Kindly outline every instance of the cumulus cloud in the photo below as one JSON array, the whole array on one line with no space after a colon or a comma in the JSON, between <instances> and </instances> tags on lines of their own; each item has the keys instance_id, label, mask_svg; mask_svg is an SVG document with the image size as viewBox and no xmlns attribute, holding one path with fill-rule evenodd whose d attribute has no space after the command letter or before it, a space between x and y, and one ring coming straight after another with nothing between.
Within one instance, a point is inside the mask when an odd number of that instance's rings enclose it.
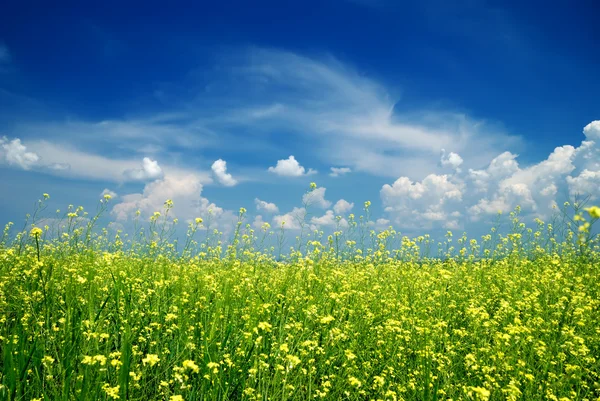
<instances>
[{"instance_id":1,"label":"cumulus cloud","mask_svg":"<svg viewBox=\"0 0 600 401\"><path fill-rule=\"evenodd\" d=\"M222 185L229 186L234 186L237 184L237 180L234 179L231 174L227 173L226 161L222 160L223 159L218 159L213 163L211 167L213 172L217 179Z\"/></svg>"},{"instance_id":2,"label":"cumulus cloud","mask_svg":"<svg viewBox=\"0 0 600 401\"><path fill-rule=\"evenodd\" d=\"M253 221L252 226L253 228L257 230L261 230L262 229L265 222L262 215L256 215Z\"/></svg>"},{"instance_id":3,"label":"cumulus cloud","mask_svg":"<svg viewBox=\"0 0 600 401\"><path fill-rule=\"evenodd\" d=\"M380 193L385 209L393 218L396 225L407 227L418 227L429 228L435 220L445 226L456 220L452 218L451 213L460 208L463 195L462 186L459 182L451 182L449 175L442 175L430 174L420 182L413 182L407 177L399 177L392 185L386 184L382 187Z\"/></svg>"},{"instance_id":4,"label":"cumulus cloud","mask_svg":"<svg viewBox=\"0 0 600 401\"><path fill-rule=\"evenodd\" d=\"M333 207L333 211L337 214L340 215L344 214L348 212L354 207L354 203L350 203L343 199L339 199Z\"/></svg>"},{"instance_id":5,"label":"cumulus cloud","mask_svg":"<svg viewBox=\"0 0 600 401\"><path fill-rule=\"evenodd\" d=\"M331 172L329 175L332 177L336 177L347 174L351 172L351 169L347 167L343 167L339 168L335 167L331 167Z\"/></svg>"},{"instance_id":6,"label":"cumulus cloud","mask_svg":"<svg viewBox=\"0 0 600 401\"><path fill-rule=\"evenodd\" d=\"M303 222L306 217L306 210L302 208L294 207L292 211L288 213L282 215L278 215L273 217L273 222L275 227L279 228L283 223L285 229L295 230L299 230L301 227L301 222Z\"/></svg>"},{"instance_id":7,"label":"cumulus cloud","mask_svg":"<svg viewBox=\"0 0 600 401\"><path fill-rule=\"evenodd\" d=\"M482 170L477 170L469 169L469 178L478 192L486 192L491 184L510 176L519 170L518 162L516 161L517 155L507 151L494 158L486 169Z\"/></svg>"},{"instance_id":8,"label":"cumulus cloud","mask_svg":"<svg viewBox=\"0 0 600 401\"><path fill-rule=\"evenodd\" d=\"M316 171L310 168L307 172L304 167L300 165L293 155L290 155L288 159L278 160L275 167L269 167L268 171L281 176L294 177L298 177L306 175L311 175L316 173Z\"/></svg>"},{"instance_id":9,"label":"cumulus cloud","mask_svg":"<svg viewBox=\"0 0 600 401\"><path fill-rule=\"evenodd\" d=\"M303 195L303 203L309 206L316 206L324 209L328 208L331 204L331 202L325 199L326 188L322 187L319 187Z\"/></svg>"},{"instance_id":10,"label":"cumulus cloud","mask_svg":"<svg viewBox=\"0 0 600 401\"><path fill-rule=\"evenodd\" d=\"M578 149L569 145L556 148L547 158L541 162L525 168L521 168L516 161L516 156L506 152L494 159L485 171L471 172L471 177L476 177L474 183L486 194L468 209L472 220L478 220L482 215L489 215L512 210L518 205L526 212L534 213L538 216L545 217L551 214L553 206L556 205L556 196L559 191L559 187L565 188L565 183L569 181L568 177L576 168L575 161L577 157Z\"/></svg>"},{"instance_id":11,"label":"cumulus cloud","mask_svg":"<svg viewBox=\"0 0 600 401\"><path fill-rule=\"evenodd\" d=\"M230 231L237 217L232 212L219 207L201 195L203 188L201 176L196 174L166 174L163 178L147 183L144 188L142 193L125 194L120 197L121 202L113 206L111 213L118 221L125 221L134 217L137 210L146 218L156 211L163 211L164 202L168 199L173 200L174 206L170 215L190 222L196 217L206 218L210 210L214 223L225 231Z\"/></svg>"},{"instance_id":12,"label":"cumulus cloud","mask_svg":"<svg viewBox=\"0 0 600 401\"><path fill-rule=\"evenodd\" d=\"M470 170L466 178L470 194L466 197L473 204L466 209L472 220L479 220L487 215L510 211L520 205L524 214L547 219L559 203L578 196L590 196L592 200L600 198L600 127L600 121L594 121L586 126L583 131L586 139L577 147L569 145L556 147L546 159L527 167L521 167L516 159L518 156L507 151L492 160L485 170Z\"/></svg>"},{"instance_id":13,"label":"cumulus cloud","mask_svg":"<svg viewBox=\"0 0 600 401\"><path fill-rule=\"evenodd\" d=\"M280 211L275 203L271 203L255 198L254 203L255 201L256 209L260 211L265 211L269 213L277 213Z\"/></svg>"},{"instance_id":14,"label":"cumulus cloud","mask_svg":"<svg viewBox=\"0 0 600 401\"><path fill-rule=\"evenodd\" d=\"M460 165L462 165L463 161L463 159L457 153L451 152L447 155L445 153L445 149L442 149L442 153L440 161L442 166L445 167L450 167L455 170L459 172L460 172Z\"/></svg>"},{"instance_id":15,"label":"cumulus cloud","mask_svg":"<svg viewBox=\"0 0 600 401\"><path fill-rule=\"evenodd\" d=\"M26 146L24 146L19 138L14 139L9 141L5 136L0 139L0 162L4 162L10 165L16 166L26 170L28 170L37 165L40 160L38 153L28 151Z\"/></svg>"},{"instance_id":16,"label":"cumulus cloud","mask_svg":"<svg viewBox=\"0 0 600 401\"><path fill-rule=\"evenodd\" d=\"M327 210L323 216L317 217L311 217L311 223L315 228L320 227L337 227L338 225L342 228L348 228L348 223L346 219L342 218L338 221L332 210Z\"/></svg>"},{"instance_id":17,"label":"cumulus cloud","mask_svg":"<svg viewBox=\"0 0 600 401\"><path fill-rule=\"evenodd\" d=\"M142 166L138 168L126 170L123 172L123 176L128 180L139 181L147 181L159 179L163 176L163 172L157 161L151 159L147 157L143 157Z\"/></svg>"},{"instance_id":18,"label":"cumulus cloud","mask_svg":"<svg viewBox=\"0 0 600 401\"><path fill-rule=\"evenodd\" d=\"M587 139L593 141L600 141L600 120L595 120L585 126L583 132Z\"/></svg>"},{"instance_id":19,"label":"cumulus cloud","mask_svg":"<svg viewBox=\"0 0 600 401\"><path fill-rule=\"evenodd\" d=\"M575 177L567 176L567 181L569 189L569 194L573 197L589 194L594 199L598 199L598 191L591 191L594 189L600 188L600 171L592 171L585 169L580 174Z\"/></svg>"}]
</instances>

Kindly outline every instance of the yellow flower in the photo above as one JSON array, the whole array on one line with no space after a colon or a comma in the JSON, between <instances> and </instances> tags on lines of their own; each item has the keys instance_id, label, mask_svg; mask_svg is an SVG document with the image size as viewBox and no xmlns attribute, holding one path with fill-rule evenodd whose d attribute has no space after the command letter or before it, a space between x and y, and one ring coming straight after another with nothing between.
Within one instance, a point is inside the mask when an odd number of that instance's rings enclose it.
<instances>
[{"instance_id":1,"label":"yellow flower","mask_svg":"<svg viewBox=\"0 0 600 401\"><path fill-rule=\"evenodd\" d=\"M44 199L49 199L50 197L48 193L44 193L43 196Z\"/></svg>"},{"instance_id":2,"label":"yellow flower","mask_svg":"<svg viewBox=\"0 0 600 401\"><path fill-rule=\"evenodd\" d=\"M203 221L203 219L199 217L198 216L195 220L195 223L198 225L202 223Z\"/></svg>"},{"instance_id":3,"label":"yellow flower","mask_svg":"<svg viewBox=\"0 0 600 401\"><path fill-rule=\"evenodd\" d=\"M107 201L111 199L113 197L109 194L105 194L103 197L105 201L106 200Z\"/></svg>"},{"instance_id":4,"label":"yellow flower","mask_svg":"<svg viewBox=\"0 0 600 401\"><path fill-rule=\"evenodd\" d=\"M366 201L364 204L365 208L367 209L371 206L371 202L370 201Z\"/></svg>"},{"instance_id":5,"label":"yellow flower","mask_svg":"<svg viewBox=\"0 0 600 401\"><path fill-rule=\"evenodd\" d=\"M596 206L592 206L594 207L587 208L586 210L592 218L600 218L600 207Z\"/></svg>"},{"instance_id":6,"label":"yellow flower","mask_svg":"<svg viewBox=\"0 0 600 401\"><path fill-rule=\"evenodd\" d=\"M103 386L103 390L106 392L107 396L113 399L118 399L120 398L119 393L120 386L118 385L114 387L110 387L110 385L106 383Z\"/></svg>"},{"instance_id":7,"label":"yellow flower","mask_svg":"<svg viewBox=\"0 0 600 401\"><path fill-rule=\"evenodd\" d=\"M147 354L145 358L142 359L142 361L144 365L149 364L150 366L154 366L156 364L160 361L160 358L155 354Z\"/></svg>"},{"instance_id":8,"label":"yellow flower","mask_svg":"<svg viewBox=\"0 0 600 401\"><path fill-rule=\"evenodd\" d=\"M348 378L348 380L351 386L356 387L358 387L357 388L362 386L362 384L360 380L352 376Z\"/></svg>"},{"instance_id":9,"label":"yellow flower","mask_svg":"<svg viewBox=\"0 0 600 401\"><path fill-rule=\"evenodd\" d=\"M44 356L42 359L42 363L46 364L50 364L54 363L55 359L50 356Z\"/></svg>"},{"instance_id":10,"label":"yellow flower","mask_svg":"<svg viewBox=\"0 0 600 401\"><path fill-rule=\"evenodd\" d=\"M184 401L183 397L180 395L174 395L169 398L169 401Z\"/></svg>"},{"instance_id":11,"label":"yellow flower","mask_svg":"<svg viewBox=\"0 0 600 401\"><path fill-rule=\"evenodd\" d=\"M186 369L192 370L194 373L198 373L199 371L199 367L191 360L184 360L182 364L183 368Z\"/></svg>"},{"instance_id":12,"label":"yellow flower","mask_svg":"<svg viewBox=\"0 0 600 401\"><path fill-rule=\"evenodd\" d=\"M301 363L301 359L298 357L294 355L287 355L287 357L286 358L289 364L289 368L291 369Z\"/></svg>"},{"instance_id":13,"label":"yellow flower","mask_svg":"<svg viewBox=\"0 0 600 401\"><path fill-rule=\"evenodd\" d=\"M325 316L320 319L320 323L323 324L327 324L335 320L334 316L328 315L326 316Z\"/></svg>"},{"instance_id":14,"label":"yellow flower","mask_svg":"<svg viewBox=\"0 0 600 401\"><path fill-rule=\"evenodd\" d=\"M267 332L270 332L272 327L272 325L267 322L261 322L258 324L258 328Z\"/></svg>"},{"instance_id":15,"label":"yellow flower","mask_svg":"<svg viewBox=\"0 0 600 401\"><path fill-rule=\"evenodd\" d=\"M102 366L104 366L106 364L107 358L103 355L97 355L92 358Z\"/></svg>"},{"instance_id":16,"label":"yellow flower","mask_svg":"<svg viewBox=\"0 0 600 401\"><path fill-rule=\"evenodd\" d=\"M469 393L470 395L474 394L476 397L476 399L483 401L487 401L491 395L490 391L485 388L481 387L470 387L469 389Z\"/></svg>"},{"instance_id":17,"label":"yellow flower","mask_svg":"<svg viewBox=\"0 0 600 401\"><path fill-rule=\"evenodd\" d=\"M43 232L43 230L42 229L38 227L34 227L30 232L30 236L35 237L39 237Z\"/></svg>"},{"instance_id":18,"label":"yellow flower","mask_svg":"<svg viewBox=\"0 0 600 401\"><path fill-rule=\"evenodd\" d=\"M310 189L313 190L317 188L317 184L315 182L311 182L310 185Z\"/></svg>"},{"instance_id":19,"label":"yellow flower","mask_svg":"<svg viewBox=\"0 0 600 401\"><path fill-rule=\"evenodd\" d=\"M241 207L239 211L240 214L243 214L247 212L247 210L245 208Z\"/></svg>"},{"instance_id":20,"label":"yellow flower","mask_svg":"<svg viewBox=\"0 0 600 401\"><path fill-rule=\"evenodd\" d=\"M285 353L289 352L289 348L288 344L284 344L286 343L280 345L279 350Z\"/></svg>"},{"instance_id":21,"label":"yellow flower","mask_svg":"<svg viewBox=\"0 0 600 401\"><path fill-rule=\"evenodd\" d=\"M212 370L214 374L217 374L218 372L219 364L215 362L209 362L207 365L208 368Z\"/></svg>"}]
</instances>

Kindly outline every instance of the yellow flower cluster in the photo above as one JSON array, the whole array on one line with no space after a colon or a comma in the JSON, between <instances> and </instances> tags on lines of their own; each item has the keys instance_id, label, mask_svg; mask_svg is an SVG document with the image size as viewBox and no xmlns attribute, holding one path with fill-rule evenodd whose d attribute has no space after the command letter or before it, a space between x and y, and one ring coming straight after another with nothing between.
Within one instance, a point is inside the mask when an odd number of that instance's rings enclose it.
<instances>
[{"instance_id":1,"label":"yellow flower cluster","mask_svg":"<svg viewBox=\"0 0 600 401\"><path fill-rule=\"evenodd\" d=\"M135 399L183 401L231 399L258 400L300 399L406 400L421 399L458 400L597 400L600 396L600 282L599 278L600 246L594 227L600 208L590 207L562 227L557 219L552 226L538 219L532 228L523 227L515 212L511 213L512 232L493 231L477 239L449 231L437 241L427 235L412 237L389 228L378 232L368 222L369 201L364 204L368 216L348 217L348 225L336 227L329 237L317 230L286 255L275 259L272 247L259 252L261 237L269 234L238 223L234 244L221 243L220 232L207 230L207 241L198 243L190 236L187 244L176 244L157 234L169 220L170 202L165 202L165 211L152 214L151 230L135 238L106 231L88 236L76 217L66 221L73 229L37 228L22 232L12 241L0 242L0 347L3 351L0 399L63 399L66 394L75 399ZM203 221L199 218L188 221L191 234ZM70 207L69 213L83 216L82 209Z\"/></svg>"}]
</instances>

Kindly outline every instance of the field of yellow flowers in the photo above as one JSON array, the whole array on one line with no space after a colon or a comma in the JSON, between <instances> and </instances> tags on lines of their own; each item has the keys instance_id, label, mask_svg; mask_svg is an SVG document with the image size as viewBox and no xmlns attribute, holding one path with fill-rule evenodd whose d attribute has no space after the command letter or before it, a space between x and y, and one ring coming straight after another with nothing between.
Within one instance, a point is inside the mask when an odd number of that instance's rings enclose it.
<instances>
[{"instance_id":1,"label":"field of yellow flowers","mask_svg":"<svg viewBox=\"0 0 600 401\"><path fill-rule=\"evenodd\" d=\"M258 249L258 234L239 223L232 244L222 251L219 241L198 244L188 237L184 251L175 252L173 242L143 237L128 239L92 229L97 217L77 226L78 209L71 209L59 229L31 226L11 237L8 226L0 245L0 400L10 400L378 400L600 400L600 254L597 240L589 234L590 224L598 220L600 209L592 208L572 220L582 229L567 230L559 241L551 227L539 221L536 229L525 229L520 223L506 237L494 232L478 241L461 238L454 242L449 232L440 257L423 257L424 248L435 245L428 237L406 238L391 230L369 234L370 245L365 250L339 232L320 241L311 236L300 249L280 260ZM160 211L147 232L161 233ZM189 223L192 235L203 221L199 218Z\"/></svg>"}]
</instances>

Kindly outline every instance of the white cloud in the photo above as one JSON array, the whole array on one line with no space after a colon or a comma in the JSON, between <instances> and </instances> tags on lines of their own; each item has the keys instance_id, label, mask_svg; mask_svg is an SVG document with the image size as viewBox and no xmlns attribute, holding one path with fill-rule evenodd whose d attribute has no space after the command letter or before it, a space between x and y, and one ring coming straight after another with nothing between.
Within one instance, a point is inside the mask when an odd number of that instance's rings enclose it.
<instances>
[{"instance_id":1,"label":"white cloud","mask_svg":"<svg viewBox=\"0 0 600 401\"><path fill-rule=\"evenodd\" d=\"M336 177L347 174L351 172L351 169L347 167L343 167L339 168L335 167L331 167L331 172L329 175L332 177Z\"/></svg>"},{"instance_id":2,"label":"white cloud","mask_svg":"<svg viewBox=\"0 0 600 401\"><path fill-rule=\"evenodd\" d=\"M347 220L343 218L338 221L332 210L327 210L323 216L319 217L311 217L311 224L317 227L338 227L338 223L341 228L347 228L348 224Z\"/></svg>"},{"instance_id":3,"label":"white cloud","mask_svg":"<svg viewBox=\"0 0 600 401\"><path fill-rule=\"evenodd\" d=\"M340 215L344 214L348 212L354 207L354 203L350 203L343 199L339 199L333 207L334 212L339 215Z\"/></svg>"},{"instance_id":4,"label":"white cloud","mask_svg":"<svg viewBox=\"0 0 600 401\"><path fill-rule=\"evenodd\" d=\"M213 172L217 178L217 179L222 185L229 186L234 186L237 184L237 180L234 179L231 174L227 173L226 161L222 160L223 159L218 159L213 163L211 167Z\"/></svg>"},{"instance_id":5,"label":"white cloud","mask_svg":"<svg viewBox=\"0 0 600 401\"><path fill-rule=\"evenodd\" d=\"M28 170L37 165L40 159L39 155L34 152L28 151L26 146L22 144L19 138L16 138L10 141L6 137L2 137L0 140L0 162L4 162L10 165L17 166L25 170Z\"/></svg>"},{"instance_id":6,"label":"white cloud","mask_svg":"<svg viewBox=\"0 0 600 401\"><path fill-rule=\"evenodd\" d=\"M306 173L304 167L300 165L293 155L290 155L288 159L278 160L275 167L269 167L268 171L276 174L281 176L294 177L298 177L306 175L311 175L316 173L316 170L309 169Z\"/></svg>"},{"instance_id":7,"label":"white cloud","mask_svg":"<svg viewBox=\"0 0 600 401\"><path fill-rule=\"evenodd\" d=\"M325 199L326 188L322 187L319 187L303 195L303 203L307 205L308 207L312 206L316 206L324 209L328 208L331 204L331 202Z\"/></svg>"},{"instance_id":8,"label":"white cloud","mask_svg":"<svg viewBox=\"0 0 600 401\"><path fill-rule=\"evenodd\" d=\"M283 215L278 215L273 217L274 227L279 228L284 222L284 228L292 230L299 230L301 227L301 222L305 220L306 214L306 210L302 208L294 207L292 211Z\"/></svg>"},{"instance_id":9,"label":"white cloud","mask_svg":"<svg viewBox=\"0 0 600 401\"><path fill-rule=\"evenodd\" d=\"M206 225L208 215L210 210L212 223L211 228L219 227L225 232L230 232L236 222L236 215L232 212L221 208L200 195L203 189L202 176L195 174L176 174L166 174L163 178L147 183L142 193L127 194L120 197L121 201L113 206L111 213L118 221L125 221L134 217L138 209L146 219L156 211L163 211L164 203L168 198L173 201L174 205L170 215L189 222L196 217L203 217Z\"/></svg>"},{"instance_id":10,"label":"white cloud","mask_svg":"<svg viewBox=\"0 0 600 401\"><path fill-rule=\"evenodd\" d=\"M600 187L600 171L592 171L585 169L576 177L568 176L566 178L569 189L569 194L573 197L590 195L593 200L598 199L600 194L598 190Z\"/></svg>"},{"instance_id":11,"label":"white cloud","mask_svg":"<svg viewBox=\"0 0 600 401\"><path fill-rule=\"evenodd\" d=\"M343 167L332 167L330 174L336 176L357 171L392 177L407 176L413 179L422 179L438 161L441 147L451 148L465 160L463 168L481 166L492 158L499 146L513 147L519 144L519 139L507 135L488 123L473 120L459 113L422 111L407 113L396 103L397 97L382 84L331 57L313 58L287 52L253 48L245 52L236 52L222 57L221 62L228 66L212 77L214 86L223 89L210 91L199 87L193 100L183 99L165 89L162 97L178 107L162 114L133 119L94 121L60 121L23 124L16 128L24 136L32 137L44 131L46 143L56 143L55 149L45 150L39 140L38 153L46 163L66 163L71 167L55 174L69 177L103 179L120 175L127 169L140 169L132 160L115 160L111 157L88 154L85 149L109 148L140 152L155 159L167 156L185 157L185 152L199 148L224 149L241 134L257 158L265 158L265 152L282 151L270 138L283 130L296 142L312 146L311 154L329 164ZM306 169L293 157L279 161L267 170L287 177L296 177L316 173L311 169ZM63 156L78 156L97 156L91 160L72 160ZM71 145L59 144L51 138L69 138ZM206 104L219 104L207 110ZM261 93L261 97L253 97L252 93Z\"/></svg>"},{"instance_id":12,"label":"white cloud","mask_svg":"<svg viewBox=\"0 0 600 401\"><path fill-rule=\"evenodd\" d=\"M486 191L486 195L469 208L471 219L478 220L481 214L495 214L499 211L507 212L513 209L518 205L527 213L533 213L540 217L547 217L552 213L552 205L556 204L556 197L560 187L564 188L567 178L576 168L574 163L578 153L578 149L568 145L558 147L542 162L521 169L516 161L516 156L506 152L493 160L485 171L487 175L485 179L486 183L482 186L480 181L475 180L475 184ZM472 170L470 176L474 176Z\"/></svg>"},{"instance_id":13,"label":"white cloud","mask_svg":"<svg viewBox=\"0 0 600 401\"><path fill-rule=\"evenodd\" d=\"M292 53L254 48L246 54L230 56L230 60L237 63L234 76L223 77L226 82L235 81L232 92L227 94L228 98L239 99L251 93L261 93L259 102L251 98L252 107L246 109L263 107L273 111L257 119L237 111L236 118L227 119L223 125L227 127L233 124L244 126L256 135L272 133L284 129L292 136L299 136L314 149L313 154L326 163L345 166L353 171L361 171L383 176L407 175L414 179L424 177L427 170L439 161L439 153L442 148L452 148L454 152L469 163L467 168L484 164L492 158L499 146L520 146L520 138L507 135L492 124L481 121L475 121L460 113L431 111L405 112L397 105L395 96L380 83L331 57L316 59ZM295 168L289 175L299 174ZM405 163L397 163L400 158Z\"/></svg>"},{"instance_id":14,"label":"white cloud","mask_svg":"<svg viewBox=\"0 0 600 401\"><path fill-rule=\"evenodd\" d=\"M275 203L271 203L255 198L255 201L256 209L260 211L265 211L269 213L277 213L280 211Z\"/></svg>"},{"instance_id":15,"label":"white cloud","mask_svg":"<svg viewBox=\"0 0 600 401\"><path fill-rule=\"evenodd\" d=\"M123 172L144 170L144 161L141 166L139 160L112 158L78 149L67 143L44 140L28 141L27 148L39 155L40 159L40 167L45 168L44 172L63 177L78 179L109 181L122 183L128 176ZM203 184L212 183L212 177L206 172L187 169L171 165L157 166L165 173L179 175L194 174L200 177ZM154 169L151 162L149 172Z\"/></svg>"},{"instance_id":16,"label":"white cloud","mask_svg":"<svg viewBox=\"0 0 600 401\"><path fill-rule=\"evenodd\" d=\"M470 169L469 172L468 177L475 187L478 192L486 192L491 183L499 181L510 176L519 170L518 162L516 161L517 155L508 152L504 152L493 159L485 170L476 170Z\"/></svg>"},{"instance_id":17,"label":"white cloud","mask_svg":"<svg viewBox=\"0 0 600 401\"><path fill-rule=\"evenodd\" d=\"M390 219L380 218L375 221L375 225L376 229L380 230L384 230L388 228L390 225Z\"/></svg>"},{"instance_id":18,"label":"white cloud","mask_svg":"<svg viewBox=\"0 0 600 401\"><path fill-rule=\"evenodd\" d=\"M463 185L459 182L452 182L450 176L430 174L420 182L413 182L407 177L399 177L392 185L386 184L382 187L380 193L385 209L393 219L396 225L406 227L413 227L430 228L435 221L448 225L453 212L460 208L463 198Z\"/></svg>"},{"instance_id":19,"label":"white cloud","mask_svg":"<svg viewBox=\"0 0 600 401\"><path fill-rule=\"evenodd\" d=\"M45 164L49 167L47 172L71 178L83 179L106 180L118 182L123 181L123 172L127 170L132 170L139 169L139 161L134 160L114 159L99 155L79 150L67 144L42 140L28 141L28 147L38 154Z\"/></svg>"},{"instance_id":20,"label":"white cloud","mask_svg":"<svg viewBox=\"0 0 600 401\"><path fill-rule=\"evenodd\" d=\"M600 141L600 120L595 120L585 126L583 131L585 135L588 140L596 141Z\"/></svg>"},{"instance_id":21,"label":"white cloud","mask_svg":"<svg viewBox=\"0 0 600 401\"><path fill-rule=\"evenodd\" d=\"M262 229L265 222L263 219L262 215L256 215L253 221L252 226L255 230L260 230Z\"/></svg>"},{"instance_id":22,"label":"white cloud","mask_svg":"<svg viewBox=\"0 0 600 401\"><path fill-rule=\"evenodd\" d=\"M71 168L70 164L66 163L53 163L45 167L51 169L49 170L62 171L68 170Z\"/></svg>"},{"instance_id":23,"label":"white cloud","mask_svg":"<svg viewBox=\"0 0 600 401\"><path fill-rule=\"evenodd\" d=\"M20 124L14 128L16 136L20 135L33 138L44 132L44 140L51 142L62 142L65 138L69 138L68 147L78 149L113 148L152 156L165 151L188 151L199 148L216 147L220 142L219 136L191 115L179 113L171 113L153 114L147 118L137 119L90 121L71 120L63 121L59 120L55 121L27 122Z\"/></svg>"},{"instance_id":24,"label":"white cloud","mask_svg":"<svg viewBox=\"0 0 600 401\"><path fill-rule=\"evenodd\" d=\"M447 155L446 156L445 151L446 150L442 149L442 155L440 161L442 166L445 167L450 167L458 172L460 172L460 165L462 165L463 161L463 159L457 153L451 152Z\"/></svg>"},{"instance_id":25,"label":"white cloud","mask_svg":"<svg viewBox=\"0 0 600 401\"><path fill-rule=\"evenodd\" d=\"M576 196L590 196L594 200L600 198L600 138L600 124L597 120L584 127L585 139L579 147L568 145L556 147L552 153L543 161L524 168L520 167L516 160L516 155L506 152L495 158L485 170L470 170L468 178L474 192L480 194L478 199L470 195L472 205L468 210L472 220L478 220L484 216L495 214L499 211L507 212L519 205L525 214L546 219L553 213L554 206Z\"/></svg>"},{"instance_id":26,"label":"white cloud","mask_svg":"<svg viewBox=\"0 0 600 401\"><path fill-rule=\"evenodd\" d=\"M122 175L128 180L139 181L147 181L159 179L163 176L163 172L157 161L151 159L147 157L143 157L142 166L138 168L125 170Z\"/></svg>"}]
</instances>

